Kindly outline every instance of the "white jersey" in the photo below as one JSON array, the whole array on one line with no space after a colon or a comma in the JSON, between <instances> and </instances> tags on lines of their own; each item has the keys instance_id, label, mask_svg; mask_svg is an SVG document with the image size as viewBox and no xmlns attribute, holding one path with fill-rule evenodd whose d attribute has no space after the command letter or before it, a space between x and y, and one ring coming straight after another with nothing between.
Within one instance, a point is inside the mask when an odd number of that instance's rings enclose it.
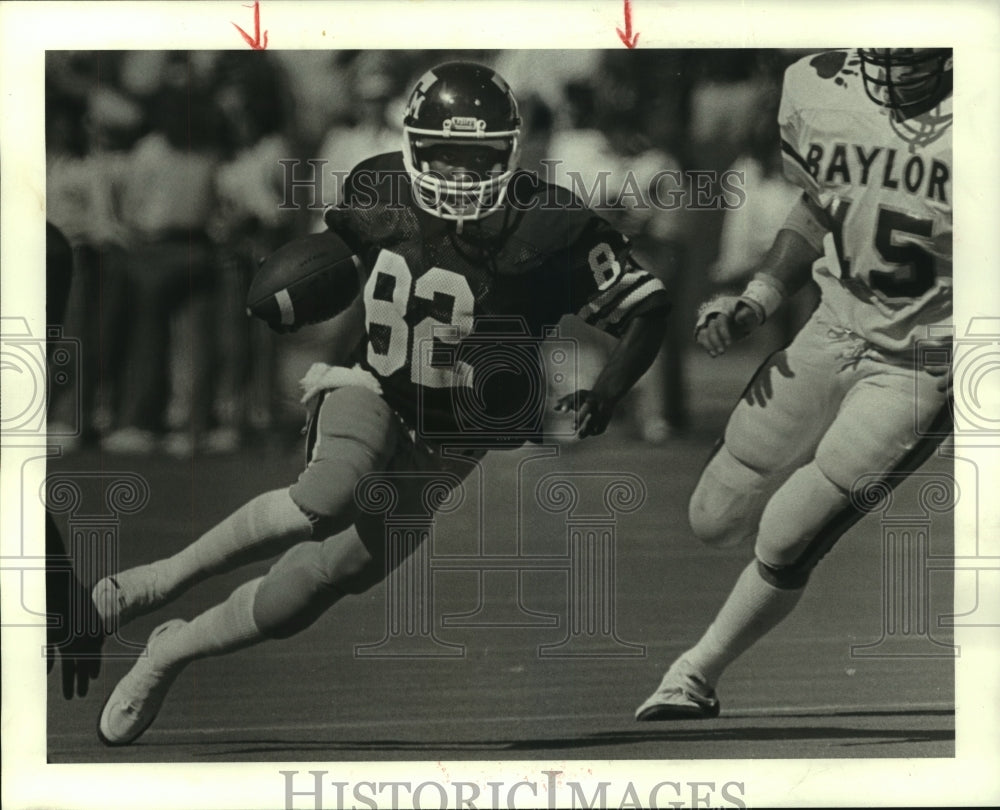
<instances>
[{"instance_id":1,"label":"white jersey","mask_svg":"<svg viewBox=\"0 0 1000 810\"><path fill-rule=\"evenodd\" d=\"M952 308L952 167L951 96L929 112L898 123L890 111L875 104L865 93L857 52L843 50L803 58L786 70L779 115L785 174L831 215L832 230L824 237L825 254L814 264L813 273L825 301L845 327L881 349L893 352L907 351L917 339L928 338L928 325L950 324Z\"/></svg>"}]
</instances>

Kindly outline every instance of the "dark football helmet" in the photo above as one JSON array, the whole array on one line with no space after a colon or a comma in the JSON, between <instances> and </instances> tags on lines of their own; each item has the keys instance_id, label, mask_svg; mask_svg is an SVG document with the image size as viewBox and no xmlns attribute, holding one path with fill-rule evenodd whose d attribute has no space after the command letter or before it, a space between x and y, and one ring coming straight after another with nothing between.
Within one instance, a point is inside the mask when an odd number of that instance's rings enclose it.
<instances>
[{"instance_id":1,"label":"dark football helmet","mask_svg":"<svg viewBox=\"0 0 1000 810\"><path fill-rule=\"evenodd\" d=\"M518 165L521 121L516 101L507 82L490 68L471 62L449 62L431 69L420 78L409 98L403 124L404 136L403 159L411 178L415 201L421 208L440 218L458 221L483 218L498 209L503 202L505 190ZM444 172L436 168L445 165L457 167L457 171Z\"/></svg>"},{"instance_id":2,"label":"dark football helmet","mask_svg":"<svg viewBox=\"0 0 1000 810\"><path fill-rule=\"evenodd\" d=\"M946 48L863 48L858 51L862 66L861 70L867 95L874 103L906 115L914 115L928 110L937 105L952 89L953 50Z\"/></svg>"}]
</instances>

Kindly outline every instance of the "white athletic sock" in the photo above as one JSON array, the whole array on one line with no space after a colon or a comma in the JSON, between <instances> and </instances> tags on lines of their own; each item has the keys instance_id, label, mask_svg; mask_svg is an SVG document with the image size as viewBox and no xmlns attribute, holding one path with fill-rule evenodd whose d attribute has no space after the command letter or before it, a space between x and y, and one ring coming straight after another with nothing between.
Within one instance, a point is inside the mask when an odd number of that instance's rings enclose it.
<instances>
[{"instance_id":1,"label":"white athletic sock","mask_svg":"<svg viewBox=\"0 0 1000 810\"><path fill-rule=\"evenodd\" d=\"M741 574L715 620L693 648L682 654L679 660L686 660L713 689L725 669L740 655L788 616L800 599L804 589L788 590L776 588L761 577L755 559Z\"/></svg>"},{"instance_id":2,"label":"white athletic sock","mask_svg":"<svg viewBox=\"0 0 1000 810\"><path fill-rule=\"evenodd\" d=\"M228 572L248 563L268 559L311 537L312 529L310 521L289 496L287 488L262 494L238 509L187 547L171 557L119 574L118 580L126 592L141 590L145 592L144 601L150 609L165 604L189 588L212 575Z\"/></svg>"},{"instance_id":3,"label":"white athletic sock","mask_svg":"<svg viewBox=\"0 0 1000 810\"><path fill-rule=\"evenodd\" d=\"M165 669L183 665L200 658L225 654L256 644L265 639L253 619L253 604L261 578L257 578L237 588L226 601L213 607L159 639L151 653L157 666Z\"/></svg>"}]
</instances>

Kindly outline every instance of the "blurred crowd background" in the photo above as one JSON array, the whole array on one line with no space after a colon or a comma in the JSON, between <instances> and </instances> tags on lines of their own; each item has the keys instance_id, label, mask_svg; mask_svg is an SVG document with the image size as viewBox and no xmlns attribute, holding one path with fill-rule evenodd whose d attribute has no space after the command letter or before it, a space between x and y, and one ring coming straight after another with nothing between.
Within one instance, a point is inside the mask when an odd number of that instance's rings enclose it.
<instances>
[{"instance_id":1,"label":"blurred crowd background","mask_svg":"<svg viewBox=\"0 0 1000 810\"><path fill-rule=\"evenodd\" d=\"M491 65L512 84L524 119L522 165L565 185L572 170L592 189L600 171L610 174L597 208L633 238L640 261L664 280L677 305L660 357L621 416L644 439L658 442L689 427L691 416L684 368L697 302L715 290L741 287L754 262L768 246L797 194L781 176L776 119L783 69L806 51L780 50L615 51L370 51L48 52L46 70L47 218L67 235L74 250L74 275L63 335L81 341L77 394L51 403L49 421L71 446L99 442L107 452L194 454L232 452L249 443L297 436L303 417L296 382L314 360L337 361L336 322L280 337L245 315L245 294L259 260L290 238L321 228L321 204L338 198L334 171L347 172L365 156L400 149L403 107L411 87L424 70L453 58L471 59ZM737 209L685 204L674 210L634 205L635 195L620 195L663 170L741 173L746 202ZM308 160L325 160L322 201L308 185L290 186L281 160L300 160L298 179L308 176ZM792 310L778 329L793 330L800 315Z\"/></svg>"}]
</instances>

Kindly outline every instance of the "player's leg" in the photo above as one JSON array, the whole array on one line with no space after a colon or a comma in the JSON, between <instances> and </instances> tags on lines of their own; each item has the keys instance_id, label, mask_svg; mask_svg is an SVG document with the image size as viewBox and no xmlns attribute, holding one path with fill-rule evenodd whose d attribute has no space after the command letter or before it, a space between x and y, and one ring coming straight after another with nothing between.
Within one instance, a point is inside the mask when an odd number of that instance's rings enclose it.
<instances>
[{"instance_id":1,"label":"player's leg","mask_svg":"<svg viewBox=\"0 0 1000 810\"><path fill-rule=\"evenodd\" d=\"M862 379L847 393L837 418L818 447L813 462L795 473L767 505L755 552L776 584L804 582L813 568L848 529L869 512L872 505L860 506L866 498L853 502L850 494L862 479L874 477L893 487L929 459L951 427L951 407L948 393L938 389L940 378L924 371L867 359L859 369Z\"/></svg>"},{"instance_id":2,"label":"player's leg","mask_svg":"<svg viewBox=\"0 0 1000 810\"><path fill-rule=\"evenodd\" d=\"M360 514L356 527L319 543L305 542L289 550L266 576L238 588L228 600L189 622L174 620L156 629L150 639L147 651L114 690L103 708L99 725L100 738L108 745L125 745L137 739L152 723L173 681L188 663L201 658L228 653L268 639L286 638L305 630L344 595L364 592L386 577L416 546L401 545L390 553L389 542L404 542L388 536L381 516ZM401 436L392 465L394 472L413 471L434 464L455 472L458 479L472 468L437 460L431 462ZM397 501L404 509L413 502L423 503L420 478L403 476L398 484ZM308 496L322 509L318 487L308 487Z\"/></svg>"},{"instance_id":3,"label":"player's leg","mask_svg":"<svg viewBox=\"0 0 1000 810\"><path fill-rule=\"evenodd\" d=\"M255 595L261 580L258 578L237 588L226 601L208 610L189 622L175 619L158 626L150 636L145 649L129 672L118 683L105 702L98 721L98 736L104 744L113 746L126 745L137 739L154 721L171 686L186 665L197 658L229 653L260 642L265 638L253 621L252 610Z\"/></svg>"},{"instance_id":4,"label":"player's leg","mask_svg":"<svg viewBox=\"0 0 1000 810\"><path fill-rule=\"evenodd\" d=\"M717 445L705 466L688 504L688 520L694 535L705 544L717 548L733 547L756 537L759 522L770 493L776 489L783 476L782 469L761 470L751 467L734 455L728 442L722 440Z\"/></svg>"},{"instance_id":5,"label":"player's leg","mask_svg":"<svg viewBox=\"0 0 1000 810\"><path fill-rule=\"evenodd\" d=\"M826 325L815 314L788 348L771 356L752 378L728 422L724 440L708 462L689 503L689 521L696 537L714 547L732 546L757 536L767 502L795 467L810 459L835 414L846 387L837 347L831 348ZM748 626L756 619L768 623L772 612L784 615L794 606L793 598L758 584L754 571L747 569L739 579L717 620L694 648L681 655L667 671L658 689L637 709L637 719L657 719L716 716L718 709L713 680L703 671L740 640L717 640L717 627Z\"/></svg>"},{"instance_id":6,"label":"player's leg","mask_svg":"<svg viewBox=\"0 0 1000 810\"><path fill-rule=\"evenodd\" d=\"M467 462L464 458L443 458L415 445L400 427L401 434L385 477L378 482L392 487L391 506L394 515L408 515L407 532L396 535L387 533L384 515L359 511L352 530L317 544L306 544L289 552L263 580L256 596L254 615L256 623L269 638L285 638L302 631L344 595L363 593L384 579L413 552L426 533L419 523L433 521L427 496L428 483L458 485L471 470L479 454Z\"/></svg>"},{"instance_id":7,"label":"player's leg","mask_svg":"<svg viewBox=\"0 0 1000 810\"><path fill-rule=\"evenodd\" d=\"M842 535L866 513L850 502L851 489L861 477L872 473L883 475L892 484L921 465L935 449L942 435L950 423L950 408L933 375L868 360L858 373L860 379L846 396L839 413L817 449L815 459L795 472L770 499L762 517L755 551L756 559L744 570L716 618L695 647L682 654L664 680L687 684L690 699L710 698L705 702L718 712L713 686L734 660L789 615L799 601L813 568ZM649 706L646 719L669 719L683 715L665 707ZM914 413L936 414L937 424L914 424Z\"/></svg>"},{"instance_id":8,"label":"player's leg","mask_svg":"<svg viewBox=\"0 0 1000 810\"><path fill-rule=\"evenodd\" d=\"M103 706L98 725L99 738L107 745L126 745L136 740L154 721L172 684L188 664L202 658L227 654L271 639L286 638L306 628L346 593L365 589L363 572L375 570L374 561L354 530L350 529L321 543L304 542L288 550L266 575L238 587L227 600L187 622L175 618L157 627L150 636L146 649L129 672L116 686Z\"/></svg>"},{"instance_id":9,"label":"player's leg","mask_svg":"<svg viewBox=\"0 0 1000 810\"><path fill-rule=\"evenodd\" d=\"M828 350L825 325L814 318L800 333L789 347L770 356L751 378L729 419L722 443L716 448L704 469L689 502L689 522L696 537L715 548L733 546L756 536L760 519L767 501L792 470L809 459L834 416L843 389L837 373L840 364L835 353Z\"/></svg>"},{"instance_id":10,"label":"player's leg","mask_svg":"<svg viewBox=\"0 0 1000 810\"><path fill-rule=\"evenodd\" d=\"M97 583L92 597L109 630L122 626L130 619L159 607L207 577L231 570L250 562L267 559L315 535L325 537L344 531L355 519L354 486L364 474L384 468L396 444L396 416L377 394L359 386L334 390L325 396L316 418L310 462L294 486L262 494L243 506L188 546L171 557L110 576Z\"/></svg>"}]
</instances>

